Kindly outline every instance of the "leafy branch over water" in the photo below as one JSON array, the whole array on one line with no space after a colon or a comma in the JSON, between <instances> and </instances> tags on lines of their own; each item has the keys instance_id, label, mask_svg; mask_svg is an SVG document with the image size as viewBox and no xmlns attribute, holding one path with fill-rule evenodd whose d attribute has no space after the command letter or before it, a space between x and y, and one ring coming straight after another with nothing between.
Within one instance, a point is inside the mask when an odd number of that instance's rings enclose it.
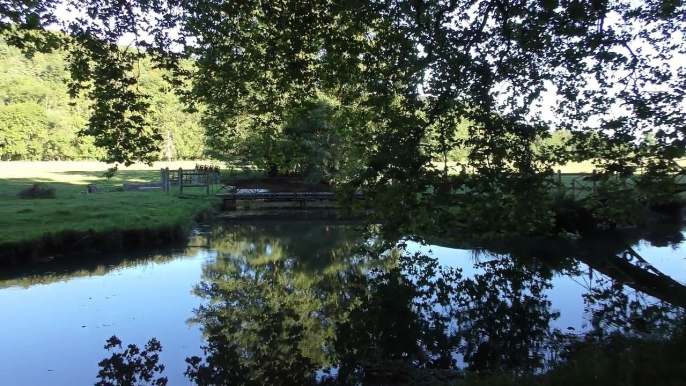
<instances>
[{"instance_id":1,"label":"leafy branch over water","mask_svg":"<svg viewBox=\"0 0 686 386\"><path fill-rule=\"evenodd\" d=\"M168 72L167 83L191 109L204 111L202 122L213 154L222 159L237 156L257 162L269 173L300 171L330 178L335 171L344 171L335 177L351 191L362 189L382 221L401 230L421 230L443 221L455 226L464 222L474 235L549 234L553 224L554 167L575 161L591 163L597 170L598 189L607 195L602 209L588 202L608 224L626 218L638 202L661 202L672 190L674 161L685 155L684 67L679 58L684 52L684 3L666 0L647 2L615 0L593 2L480 0L467 2L440 0L286 0L278 2L245 1L230 5L214 1L141 0L137 1L67 0L69 9L84 11L72 20L58 20L56 0L10 2L0 5L0 29L9 43L29 52L69 49L70 93L89 97L91 112L85 133L91 135L112 163L150 162L156 158L163 138L153 127L151 93L141 88L140 65L148 60ZM429 162L450 153L461 153L464 172L458 176L433 168ZM553 129L564 132L561 143L548 143ZM48 33L44 28L59 21L63 34ZM633 180L636 197L622 193ZM318 162L326 167L312 170Z\"/></svg>"}]
</instances>

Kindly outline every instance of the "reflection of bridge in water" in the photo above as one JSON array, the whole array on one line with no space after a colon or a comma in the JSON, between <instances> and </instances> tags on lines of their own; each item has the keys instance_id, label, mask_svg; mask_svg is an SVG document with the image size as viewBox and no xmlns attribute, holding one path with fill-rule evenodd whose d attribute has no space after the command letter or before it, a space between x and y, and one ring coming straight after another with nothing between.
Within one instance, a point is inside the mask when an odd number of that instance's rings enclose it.
<instances>
[{"instance_id":1,"label":"reflection of bridge in water","mask_svg":"<svg viewBox=\"0 0 686 386\"><path fill-rule=\"evenodd\" d=\"M676 306L686 309L686 286L660 271L640 256L630 246L625 252L617 256L596 257L586 256L576 258L593 269L614 280L633 289Z\"/></svg>"},{"instance_id":2,"label":"reflection of bridge in water","mask_svg":"<svg viewBox=\"0 0 686 386\"><path fill-rule=\"evenodd\" d=\"M584 253L580 249L570 248L555 246L550 249L546 243L533 243L525 248L527 255L533 256L538 255L563 260L567 258L574 259L586 265L592 269L621 284L655 298L686 310L686 285L674 279L657 269L637 253L631 246L625 245L622 252L597 250ZM448 248L469 249L474 249L473 246L459 245L445 241L427 240L429 244ZM502 255L510 255L508 248L496 248L491 249L485 248L486 252Z\"/></svg>"}]
</instances>

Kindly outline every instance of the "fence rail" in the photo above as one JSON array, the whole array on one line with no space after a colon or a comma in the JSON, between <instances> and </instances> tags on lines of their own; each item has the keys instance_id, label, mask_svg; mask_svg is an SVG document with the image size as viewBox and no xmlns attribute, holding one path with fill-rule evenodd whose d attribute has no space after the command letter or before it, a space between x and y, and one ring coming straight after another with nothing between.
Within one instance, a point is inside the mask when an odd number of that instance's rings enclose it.
<instances>
[{"instance_id":1,"label":"fence rail","mask_svg":"<svg viewBox=\"0 0 686 386\"><path fill-rule=\"evenodd\" d=\"M557 172L557 180L558 192L560 197L569 196L575 200L582 200L587 199L589 195L594 196L598 193L597 188L597 182L602 179L600 174L595 170L591 173L563 173L559 169ZM679 187L676 192L681 192L685 183L684 178L686 175L686 168L684 168L675 161L673 167L674 171L673 175L674 181ZM643 174L644 169L640 168L637 176ZM635 182L636 176L632 176L628 180ZM633 187L627 190L630 191Z\"/></svg>"},{"instance_id":2,"label":"fence rail","mask_svg":"<svg viewBox=\"0 0 686 386\"><path fill-rule=\"evenodd\" d=\"M197 187L206 187L206 195L210 195L216 185L219 184L219 174L211 171L185 170L185 172L181 167L177 170L171 170L167 168L160 169L162 188L166 195L170 195L172 186L178 186L178 192L179 196L183 195L184 188Z\"/></svg>"}]
</instances>

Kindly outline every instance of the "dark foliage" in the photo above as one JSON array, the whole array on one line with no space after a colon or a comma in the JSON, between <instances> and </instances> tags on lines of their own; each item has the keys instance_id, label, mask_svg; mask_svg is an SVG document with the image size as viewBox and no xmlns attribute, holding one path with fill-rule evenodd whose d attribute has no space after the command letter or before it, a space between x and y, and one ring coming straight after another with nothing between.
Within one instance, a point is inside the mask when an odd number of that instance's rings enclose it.
<instances>
[{"instance_id":1,"label":"dark foliage","mask_svg":"<svg viewBox=\"0 0 686 386\"><path fill-rule=\"evenodd\" d=\"M17 195L21 198L26 199L52 199L56 198L56 192L55 188L36 183L29 188L23 190Z\"/></svg>"},{"instance_id":2,"label":"dark foliage","mask_svg":"<svg viewBox=\"0 0 686 386\"><path fill-rule=\"evenodd\" d=\"M196 170L201 172L205 172L219 174L221 170L219 166L213 165L208 165L196 164L195 169Z\"/></svg>"},{"instance_id":3,"label":"dark foliage","mask_svg":"<svg viewBox=\"0 0 686 386\"><path fill-rule=\"evenodd\" d=\"M109 338L105 347L108 351L119 350L112 354L110 358L103 359L99 364L100 368L97 378L100 380L94 385L99 386L135 386L143 384L147 385L162 386L167 385L167 378L160 376L164 370L165 366L159 363L159 353L163 350L160 342L153 338L145 346L143 350L131 343L123 350L121 340L115 336Z\"/></svg>"}]
</instances>

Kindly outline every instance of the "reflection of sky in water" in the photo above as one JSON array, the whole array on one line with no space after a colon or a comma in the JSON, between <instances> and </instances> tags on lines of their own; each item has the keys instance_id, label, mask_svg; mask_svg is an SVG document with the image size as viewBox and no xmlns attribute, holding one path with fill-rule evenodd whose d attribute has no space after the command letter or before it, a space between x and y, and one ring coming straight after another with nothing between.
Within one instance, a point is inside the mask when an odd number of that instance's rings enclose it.
<instances>
[{"instance_id":1,"label":"reflection of sky in water","mask_svg":"<svg viewBox=\"0 0 686 386\"><path fill-rule=\"evenodd\" d=\"M199 354L201 341L197 327L187 327L186 320L199 304L198 298L190 294L192 286L198 282L207 252L201 252L191 259L179 259L163 264L151 264L113 271L104 276L77 278L65 282L33 286L27 289L13 288L0 290L0 308L4 311L0 323L0 385L92 385L98 370L97 363L107 355L103 347L109 336L116 335L126 344L131 343L143 344L154 336L162 342L161 362L167 366L166 372L172 385L187 383L182 374L185 369L184 357Z\"/></svg>"},{"instance_id":2,"label":"reflection of sky in water","mask_svg":"<svg viewBox=\"0 0 686 386\"><path fill-rule=\"evenodd\" d=\"M551 281L553 288L545 291L551 304L551 309L561 312L559 318L552 322L552 326L564 330L568 327L572 327L577 330L582 329L585 323L583 294L587 293L589 287L593 282L588 275L588 267L584 264L580 264L581 276L573 276L555 275ZM646 242L642 242L633 248L646 260L662 272L683 283L686 282L686 242L675 248L665 247L659 248L651 246ZM416 243L408 242L407 247L408 253L423 252L437 259L440 265L461 268L464 277L472 277L476 274L483 273L483 269L474 268L475 259L471 250L454 249L437 246L421 246Z\"/></svg>"},{"instance_id":3,"label":"reflection of sky in water","mask_svg":"<svg viewBox=\"0 0 686 386\"><path fill-rule=\"evenodd\" d=\"M193 286L199 282L203 263L215 257L215 253L198 250L189 258L172 260L161 264L149 264L116 270L106 275L71 279L67 282L33 286L27 289L14 287L0 290L0 308L4 312L0 322L0 385L92 385L98 369L97 363L107 355L103 347L107 338L116 334L125 343L143 344L153 337L159 338L163 346L161 361L167 368L164 374L170 378L170 385L189 384L182 374L186 368L184 360L187 356L200 355L201 336L197 327L188 327L186 321L201 301L190 293ZM579 329L583 322L583 295L588 282L587 273L575 278L557 276L552 279L553 288L546 292L552 304L552 309L561 311L560 318L552 326L564 329L570 326ZM686 245L676 249L640 245L635 249L657 268L680 281L686 281ZM430 249L441 265L462 268L464 276L470 277L477 273L471 251L436 247L424 247L423 251ZM408 250L413 253L419 249L418 244L408 243ZM265 252L269 255L275 252L270 246Z\"/></svg>"},{"instance_id":4,"label":"reflection of sky in water","mask_svg":"<svg viewBox=\"0 0 686 386\"><path fill-rule=\"evenodd\" d=\"M686 243L682 243L673 249L668 247L662 248L656 248L651 246L646 242L642 242L634 248L642 257L656 268L676 280L682 283L686 283Z\"/></svg>"}]
</instances>

